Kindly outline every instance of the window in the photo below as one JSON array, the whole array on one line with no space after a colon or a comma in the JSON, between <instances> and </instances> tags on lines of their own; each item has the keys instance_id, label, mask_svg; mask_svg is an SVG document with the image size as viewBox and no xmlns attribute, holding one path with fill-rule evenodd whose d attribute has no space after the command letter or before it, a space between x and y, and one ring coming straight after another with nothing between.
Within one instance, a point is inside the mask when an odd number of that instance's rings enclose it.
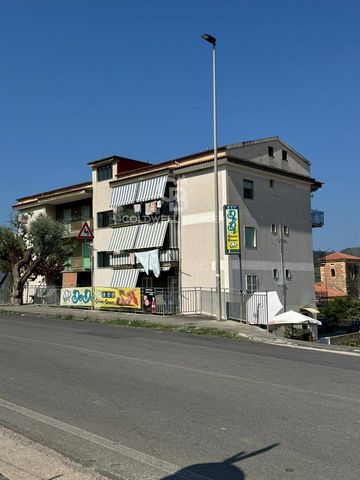
<instances>
[{"instance_id":1,"label":"window","mask_svg":"<svg viewBox=\"0 0 360 480\"><path fill-rule=\"evenodd\" d=\"M291 271L288 269L286 269L285 272L285 278L287 279L291 279L292 275L291 276Z\"/></svg>"},{"instance_id":2,"label":"window","mask_svg":"<svg viewBox=\"0 0 360 480\"><path fill-rule=\"evenodd\" d=\"M287 161L287 152L286 150L282 150L282 160Z\"/></svg>"},{"instance_id":3,"label":"window","mask_svg":"<svg viewBox=\"0 0 360 480\"><path fill-rule=\"evenodd\" d=\"M270 157L274 157L274 150L273 146L268 146L268 154Z\"/></svg>"},{"instance_id":4,"label":"window","mask_svg":"<svg viewBox=\"0 0 360 480\"><path fill-rule=\"evenodd\" d=\"M108 165L103 165L98 167L97 170L97 181L102 181L113 178L112 177L112 164L106 164Z\"/></svg>"},{"instance_id":5,"label":"window","mask_svg":"<svg viewBox=\"0 0 360 480\"><path fill-rule=\"evenodd\" d=\"M254 183L253 181L244 179L243 182L243 194L244 198L249 199L253 199L254 197Z\"/></svg>"},{"instance_id":6,"label":"window","mask_svg":"<svg viewBox=\"0 0 360 480\"><path fill-rule=\"evenodd\" d=\"M269 182L269 184L270 188L274 188L274 180L270 179Z\"/></svg>"},{"instance_id":7,"label":"window","mask_svg":"<svg viewBox=\"0 0 360 480\"><path fill-rule=\"evenodd\" d=\"M100 228L104 228L109 227L112 223L113 225L113 211L111 210L103 212L98 212L97 215L97 227Z\"/></svg>"},{"instance_id":8,"label":"window","mask_svg":"<svg viewBox=\"0 0 360 480\"><path fill-rule=\"evenodd\" d=\"M283 234L287 236L289 235L289 230L288 226L284 225L283 228Z\"/></svg>"},{"instance_id":9,"label":"window","mask_svg":"<svg viewBox=\"0 0 360 480\"><path fill-rule=\"evenodd\" d=\"M278 233L277 232L277 228L276 224L272 224L271 227L271 232L274 234Z\"/></svg>"},{"instance_id":10,"label":"window","mask_svg":"<svg viewBox=\"0 0 360 480\"><path fill-rule=\"evenodd\" d=\"M246 289L247 293L253 293L258 290L259 286L258 277L255 275L246 275L245 280L246 278Z\"/></svg>"},{"instance_id":11,"label":"window","mask_svg":"<svg viewBox=\"0 0 360 480\"><path fill-rule=\"evenodd\" d=\"M274 268L276 269L273 269L273 277L274 279L278 279L279 277L278 269Z\"/></svg>"},{"instance_id":12,"label":"window","mask_svg":"<svg viewBox=\"0 0 360 480\"><path fill-rule=\"evenodd\" d=\"M331 277L335 277L336 276L336 272L334 268L332 268L331 271Z\"/></svg>"},{"instance_id":13,"label":"window","mask_svg":"<svg viewBox=\"0 0 360 480\"><path fill-rule=\"evenodd\" d=\"M110 266L110 253L108 252L98 252L97 255L97 260L98 268L105 268Z\"/></svg>"},{"instance_id":14,"label":"window","mask_svg":"<svg viewBox=\"0 0 360 480\"><path fill-rule=\"evenodd\" d=\"M90 206L82 206L82 220L89 221L91 217L90 216Z\"/></svg>"},{"instance_id":15,"label":"window","mask_svg":"<svg viewBox=\"0 0 360 480\"><path fill-rule=\"evenodd\" d=\"M256 248L257 244L256 243L256 231L255 227L247 227L246 225L245 230L245 246L248 248Z\"/></svg>"}]
</instances>

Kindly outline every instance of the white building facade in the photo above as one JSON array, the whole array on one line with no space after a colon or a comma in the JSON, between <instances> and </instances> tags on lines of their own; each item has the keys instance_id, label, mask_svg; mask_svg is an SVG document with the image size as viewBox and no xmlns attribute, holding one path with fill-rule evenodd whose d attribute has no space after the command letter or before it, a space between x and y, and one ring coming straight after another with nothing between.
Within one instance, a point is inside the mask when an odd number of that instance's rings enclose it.
<instances>
[{"instance_id":1,"label":"white building facade","mask_svg":"<svg viewBox=\"0 0 360 480\"><path fill-rule=\"evenodd\" d=\"M92 273L92 284L99 287L158 288L175 292L198 288L215 289L214 159L212 151L206 151L158 164L152 164L117 156L108 157L88 163L92 170L91 182L21 198L16 203L15 210L29 212L41 209L69 225L69 231L77 232L83 219L91 213L92 219L87 219L94 236L91 253L92 268L89 263L87 249L79 253L78 267L74 258L63 274L62 287L83 286ZM312 228L323 224L322 212L318 212L316 223L312 214L311 203L312 194L323 185L310 176L310 162L277 137L262 139L218 148L218 167L221 287L228 292L276 291L285 309L300 310L303 306L315 306ZM226 204L239 207L241 254L229 255L225 253L223 208Z\"/></svg>"}]
</instances>

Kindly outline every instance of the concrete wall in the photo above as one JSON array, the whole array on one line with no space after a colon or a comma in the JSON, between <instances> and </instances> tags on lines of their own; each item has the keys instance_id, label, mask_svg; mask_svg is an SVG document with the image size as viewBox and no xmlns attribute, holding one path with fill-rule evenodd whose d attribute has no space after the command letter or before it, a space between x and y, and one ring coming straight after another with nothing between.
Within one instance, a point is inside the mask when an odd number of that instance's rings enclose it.
<instances>
[{"instance_id":1,"label":"concrete wall","mask_svg":"<svg viewBox=\"0 0 360 480\"><path fill-rule=\"evenodd\" d=\"M182 288L193 287L215 287L215 240L214 207L214 178L212 168L195 172L191 172L178 176L177 183L178 200L180 207L179 224L180 284ZM222 205L226 203L226 171L220 167L219 172L220 237L221 267L221 275L222 287L228 288L228 261L224 254Z\"/></svg>"},{"instance_id":2,"label":"concrete wall","mask_svg":"<svg viewBox=\"0 0 360 480\"><path fill-rule=\"evenodd\" d=\"M291 271L291 279L285 280L288 308L296 309L302 305L315 305L314 286L314 270L312 256L312 238L310 192L308 184L277 175L272 175L248 168L231 166L228 171L228 202L240 205L241 240L242 250L242 273L243 285L245 289L245 275L249 274L257 275L260 282L260 290L276 290L283 302L283 294L281 270L281 259L279 237L279 225L288 227L289 235L284 237L284 268ZM230 268L230 289L240 289L240 283L239 258L233 256L229 258ZM246 248L244 238L245 226L255 227L257 234L257 248ZM243 183L244 179L252 180L254 184L254 199L243 199ZM273 279L273 269L278 269L279 280ZM271 233L271 224L277 225L277 234ZM269 179L274 180L271 188Z\"/></svg>"},{"instance_id":3,"label":"concrete wall","mask_svg":"<svg viewBox=\"0 0 360 480\"><path fill-rule=\"evenodd\" d=\"M110 204L112 190L109 185L109 182L115 178L116 170L116 162L114 162L112 166L113 170L113 178L111 179L98 182L97 179L97 172L94 168L92 172L93 192L93 218L94 228L93 226L94 234L93 250L94 260L94 285L99 286L110 286L113 270L112 268L97 268L97 252L103 251L107 251L113 228L98 228L97 221L97 213L99 212L111 210L109 206Z\"/></svg>"},{"instance_id":4,"label":"concrete wall","mask_svg":"<svg viewBox=\"0 0 360 480\"><path fill-rule=\"evenodd\" d=\"M310 167L308 163L304 161L300 155L298 155L284 145L279 141L275 139L275 140L251 144L251 143L236 147L226 149L230 155L259 164L281 169L290 172L306 176L310 176ZM274 155L272 158L268 154L268 146L272 146L274 150ZM287 161L282 160L282 150L287 150Z\"/></svg>"}]
</instances>

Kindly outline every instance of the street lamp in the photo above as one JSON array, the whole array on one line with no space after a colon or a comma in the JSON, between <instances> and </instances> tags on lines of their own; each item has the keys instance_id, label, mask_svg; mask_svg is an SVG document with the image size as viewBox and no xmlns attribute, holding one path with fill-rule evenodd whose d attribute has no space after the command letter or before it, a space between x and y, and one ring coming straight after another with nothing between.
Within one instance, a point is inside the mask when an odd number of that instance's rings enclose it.
<instances>
[{"instance_id":1,"label":"street lamp","mask_svg":"<svg viewBox=\"0 0 360 480\"><path fill-rule=\"evenodd\" d=\"M214 198L215 220L215 259L216 281L216 315L218 320L222 320L221 295L221 285L220 262L220 247L219 240L220 236L219 227L219 201L218 178L218 169L217 146L217 126L216 103L216 38L209 34L203 34L201 37L206 41L212 45L213 56L212 54L213 62L213 125L214 147L214 192L215 190Z\"/></svg>"}]
</instances>

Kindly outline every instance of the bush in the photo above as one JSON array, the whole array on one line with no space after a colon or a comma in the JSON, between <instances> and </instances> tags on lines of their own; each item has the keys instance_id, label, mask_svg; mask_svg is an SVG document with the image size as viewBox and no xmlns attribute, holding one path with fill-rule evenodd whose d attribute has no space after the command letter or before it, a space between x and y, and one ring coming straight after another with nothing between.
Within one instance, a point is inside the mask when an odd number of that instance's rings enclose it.
<instances>
[{"instance_id":1,"label":"bush","mask_svg":"<svg viewBox=\"0 0 360 480\"><path fill-rule=\"evenodd\" d=\"M325 315L326 317L330 317L334 319L337 324L342 320L349 319L360 318L360 300L353 300L340 298L336 298L331 300L325 305L319 307L321 315Z\"/></svg>"}]
</instances>

